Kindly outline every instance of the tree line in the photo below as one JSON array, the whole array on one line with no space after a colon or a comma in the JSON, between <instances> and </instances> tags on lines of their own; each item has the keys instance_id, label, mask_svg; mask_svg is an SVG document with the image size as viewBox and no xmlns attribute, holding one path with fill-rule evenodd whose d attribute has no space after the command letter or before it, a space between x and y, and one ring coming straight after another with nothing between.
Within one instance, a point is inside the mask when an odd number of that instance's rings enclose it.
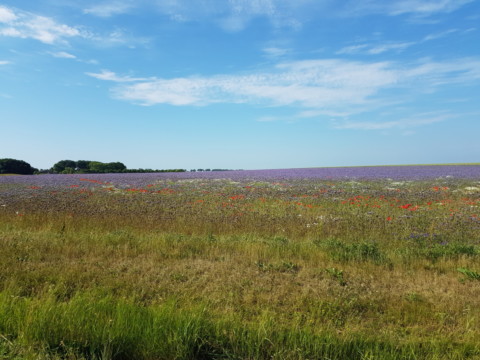
<instances>
[{"instance_id":1,"label":"tree line","mask_svg":"<svg viewBox=\"0 0 480 360\"><path fill-rule=\"evenodd\" d=\"M39 171L38 169L34 168L28 163L22 160L18 160L9 158L2 158L0 161L0 174L13 174L30 175L35 173Z\"/></svg>"},{"instance_id":2,"label":"tree line","mask_svg":"<svg viewBox=\"0 0 480 360\"><path fill-rule=\"evenodd\" d=\"M44 169L40 170L31 166L30 164L22 160L8 158L0 159L0 174L17 174L26 175L51 173L56 174L71 174L102 173L136 173L159 172L185 172L185 169L162 169L158 170L150 169L128 169L122 162L112 162L106 163L98 161L82 160L62 160L57 162L49 169Z\"/></svg>"},{"instance_id":3,"label":"tree line","mask_svg":"<svg viewBox=\"0 0 480 360\"><path fill-rule=\"evenodd\" d=\"M23 175L42 174L76 174L99 173L143 173L166 172L186 172L186 169L145 169L141 168L137 169L128 169L122 162L112 162L106 163L98 161L82 160L62 160L57 162L49 169L38 169L33 167L28 163L22 160L18 160L9 158L2 158L0 161L0 174L19 174ZM206 169L190 169L189 172L229 171L232 169Z\"/></svg>"}]
</instances>

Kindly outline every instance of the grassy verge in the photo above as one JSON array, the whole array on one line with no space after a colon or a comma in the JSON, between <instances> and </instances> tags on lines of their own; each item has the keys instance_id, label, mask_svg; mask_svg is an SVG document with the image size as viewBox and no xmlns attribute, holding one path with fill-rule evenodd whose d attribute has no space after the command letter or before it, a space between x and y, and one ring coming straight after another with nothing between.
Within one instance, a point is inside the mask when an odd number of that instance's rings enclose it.
<instances>
[{"instance_id":1,"label":"grassy verge","mask_svg":"<svg viewBox=\"0 0 480 360\"><path fill-rule=\"evenodd\" d=\"M141 306L127 299L116 299L111 296L88 293L78 294L67 301L60 301L52 294L26 299L18 299L7 293L1 293L0 298L0 328L3 333L0 348L4 356L36 357L41 353L45 358L142 359L302 359L306 358L325 359L363 359L370 358L393 359L464 359L480 355L474 339L453 345L448 337L432 339L411 339L399 341L385 335L349 332L342 334L326 329L308 326L278 326L272 314L264 314L254 323L246 324L234 315L227 317L218 317L201 306L185 309L180 308L175 301L168 301L161 305Z\"/></svg>"}]
</instances>

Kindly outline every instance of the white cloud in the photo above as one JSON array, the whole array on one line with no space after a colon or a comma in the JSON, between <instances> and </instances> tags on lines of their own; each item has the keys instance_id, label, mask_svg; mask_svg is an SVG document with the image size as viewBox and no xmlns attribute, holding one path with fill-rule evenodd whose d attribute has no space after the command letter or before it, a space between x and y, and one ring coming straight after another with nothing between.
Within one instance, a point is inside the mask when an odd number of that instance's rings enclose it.
<instances>
[{"instance_id":1,"label":"white cloud","mask_svg":"<svg viewBox=\"0 0 480 360\"><path fill-rule=\"evenodd\" d=\"M9 22L0 22L0 36L16 37L26 39L34 39L46 44L55 45L67 45L69 39L78 38L86 39L98 46L108 46L127 45L134 48L137 44L143 45L150 40L142 38L136 38L128 34L122 29L116 29L107 34L99 34L91 32L82 27L76 27L58 23L55 19L16 9L8 9L4 7L0 7L0 15Z\"/></svg>"},{"instance_id":2,"label":"white cloud","mask_svg":"<svg viewBox=\"0 0 480 360\"><path fill-rule=\"evenodd\" d=\"M198 77L167 79L154 78L146 80L117 76L114 72L104 71L98 74L92 73L87 74L99 79L113 81L118 83L135 82L134 84L124 84L114 87L113 92L117 98L131 101L145 105L152 105L165 103L175 105L205 105L219 102L238 103L243 103L247 102L265 104L269 106L298 106L307 108L340 107L346 103L351 104L361 104L367 101L368 97L373 96L380 88L391 85L397 80L395 74L389 69L387 63L364 64L339 60L314 60L278 64L273 71L267 72L242 75L220 75L209 77Z\"/></svg>"},{"instance_id":3,"label":"white cloud","mask_svg":"<svg viewBox=\"0 0 480 360\"><path fill-rule=\"evenodd\" d=\"M430 15L436 13L448 13L452 12L465 5L476 0L403 0L401 1L392 1L389 6L389 11L391 15L398 15L411 13L415 14L424 15Z\"/></svg>"},{"instance_id":4,"label":"white cloud","mask_svg":"<svg viewBox=\"0 0 480 360\"><path fill-rule=\"evenodd\" d=\"M350 130L378 130L401 129L405 129L419 127L436 123L441 122L453 117L452 115L448 114L434 114L426 113L413 118L409 118L391 121L381 122L367 121L369 122L350 122L350 121L339 123L337 123L333 126L337 129Z\"/></svg>"},{"instance_id":5,"label":"white cloud","mask_svg":"<svg viewBox=\"0 0 480 360\"><path fill-rule=\"evenodd\" d=\"M32 38L47 44L52 44L62 42L66 42L67 38L86 36L77 28L58 23L51 18L46 17L23 11L10 9L5 7L0 7L0 23L4 24L3 26L0 24L0 35L12 37L27 38Z\"/></svg>"},{"instance_id":6,"label":"white cloud","mask_svg":"<svg viewBox=\"0 0 480 360\"><path fill-rule=\"evenodd\" d=\"M429 41L434 40L445 37L446 36L453 33L458 32L458 29L452 29L437 33L433 33L428 35L424 37L423 41Z\"/></svg>"},{"instance_id":7,"label":"white cloud","mask_svg":"<svg viewBox=\"0 0 480 360\"><path fill-rule=\"evenodd\" d=\"M243 30L254 18L267 18L273 26L278 28L283 27L294 29L298 29L302 26L303 22L308 20L312 13L318 12L330 1L326 0L299 0L295 1L287 0L228 0L223 1L211 0L192 1L188 0L164 0L156 2L158 11L163 14L168 16L173 20L177 20L182 22L189 21L201 21L203 20L212 21L216 23L225 30L234 32Z\"/></svg>"},{"instance_id":8,"label":"white cloud","mask_svg":"<svg viewBox=\"0 0 480 360\"><path fill-rule=\"evenodd\" d=\"M88 73L89 76L102 80L114 82L111 93L114 98L146 106L161 104L168 104L176 106L202 106L218 103L244 103L272 107L295 107L298 111L297 117L333 116L338 118L355 115L391 106L391 104L404 105L427 92L434 92L441 86L459 84L476 84L480 78L480 59L459 59L448 62L440 62L424 61L413 64L386 62L362 62L331 59L288 62L279 64L269 70L245 74L229 75L199 76L167 79L161 78L142 78L127 76L121 76L107 70L97 73ZM358 125L343 124L343 129L354 126L373 129L382 129L400 127L399 122L378 123L365 123ZM440 120L437 116L427 119L416 119L406 123L410 126ZM391 95L394 88L396 95Z\"/></svg>"},{"instance_id":9,"label":"white cloud","mask_svg":"<svg viewBox=\"0 0 480 360\"><path fill-rule=\"evenodd\" d=\"M338 53L336 54L356 54L361 52L367 48L368 48L368 45L366 44L360 44L358 45L354 45L345 47L336 52Z\"/></svg>"},{"instance_id":10,"label":"white cloud","mask_svg":"<svg viewBox=\"0 0 480 360\"><path fill-rule=\"evenodd\" d=\"M13 21L17 19L17 17L13 11L3 6L0 6L0 23L8 23Z\"/></svg>"},{"instance_id":11,"label":"white cloud","mask_svg":"<svg viewBox=\"0 0 480 360\"><path fill-rule=\"evenodd\" d=\"M51 55L57 58L74 59L76 59L76 56L72 54L65 52L54 52L56 53L51 53Z\"/></svg>"},{"instance_id":12,"label":"white cloud","mask_svg":"<svg viewBox=\"0 0 480 360\"><path fill-rule=\"evenodd\" d=\"M133 8L134 8L134 4L130 1L115 1L111 2L107 2L95 5L91 7L85 9L82 11L86 14L89 14L100 17L110 17L112 16L126 13Z\"/></svg>"},{"instance_id":13,"label":"white cloud","mask_svg":"<svg viewBox=\"0 0 480 360\"><path fill-rule=\"evenodd\" d=\"M7 65L12 63L9 61L4 60L0 60L0 66L3 65Z\"/></svg>"},{"instance_id":14,"label":"white cloud","mask_svg":"<svg viewBox=\"0 0 480 360\"><path fill-rule=\"evenodd\" d=\"M465 58L453 61L443 62L434 62L427 60L425 60L420 64L418 66L403 70L403 76L410 81L415 80L420 85L432 89L439 86L458 84L468 84L480 79L480 59L472 58Z\"/></svg>"},{"instance_id":15,"label":"white cloud","mask_svg":"<svg viewBox=\"0 0 480 360\"><path fill-rule=\"evenodd\" d=\"M391 0L387 1L383 0L352 0L347 4L346 11L347 15L362 15L375 13L384 14L395 16L407 14L419 17L426 17L440 13L449 13L458 9L467 4L474 2L476 0Z\"/></svg>"},{"instance_id":16,"label":"white cloud","mask_svg":"<svg viewBox=\"0 0 480 360\"><path fill-rule=\"evenodd\" d=\"M144 78L134 78L126 76L117 76L114 72L107 70L103 70L99 73L89 73L91 72L85 73L89 76L93 77L97 79L102 80L117 82L134 82L147 81L150 79Z\"/></svg>"},{"instance_id":17,"label":"white cloud","mask_svg":"<svg viewBox=\"0 0 480 360\"><path fill-rule=\"evenodd\" d=\"M348 46L341 49L336 54L362 54L377 55L386 52L391 51L395 51L399 52L404 50L409 47L415 44L414 42L405 42L401 43L393 43L375 44L377 45L371 44L363 44Z\"/></svg>"},{"instance_id":18,"label":"white cloud","mask_svg":"<svg viewBox=\"0 0 480 360\"><path fill-rule=\"evenodd\" d=\"M390 43L374 46L368 50L368 53L374 55L383 53L389 51L393 50L398 51L402 51L411 46L415 44L416 43L410 42L405 42L403 43Z\"/></svg>"},{"instance_id":19,"label":"white cloud","mask_svg":"<svg viewBox=\"0 0 480 360\"><path fill-rule=\"evenodd\" d=\"M291 51L288 49L276 47L267 47L263 49L262 50L266 56L271 57L281 57L289 53Z\"/></svg>"}]
</instances>

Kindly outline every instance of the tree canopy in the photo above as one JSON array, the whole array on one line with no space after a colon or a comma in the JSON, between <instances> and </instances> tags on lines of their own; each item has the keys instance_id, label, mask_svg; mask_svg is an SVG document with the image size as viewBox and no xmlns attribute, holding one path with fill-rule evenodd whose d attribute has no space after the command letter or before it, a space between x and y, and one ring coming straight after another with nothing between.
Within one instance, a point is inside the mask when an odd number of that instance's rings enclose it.
<instances>
[{"instance_id":1,"label":"tree canopy","mask_svg":"<svg viewBox=\"0 0 480 360\"><path fill-rule=\"evenodd\" d=\"M105 163L97 161L81 160L76 161L70 160L61 160L53 165L51 170L56 173L113 173L124 172L127 168L123 163L119 162L115 162Z\"/></svg>"},{"instance_id":2,"label":"tree canopy","mask_svg":"<svg viewBox=\"0 0 480 360\"><path fill-rule=\"evenodd\" d=\"M32 167L30 164L22 160L18 160L9 158L0 159L0 174L13 174L30 175L34 173L37 169Z\"/></svg>"}]
</instances>

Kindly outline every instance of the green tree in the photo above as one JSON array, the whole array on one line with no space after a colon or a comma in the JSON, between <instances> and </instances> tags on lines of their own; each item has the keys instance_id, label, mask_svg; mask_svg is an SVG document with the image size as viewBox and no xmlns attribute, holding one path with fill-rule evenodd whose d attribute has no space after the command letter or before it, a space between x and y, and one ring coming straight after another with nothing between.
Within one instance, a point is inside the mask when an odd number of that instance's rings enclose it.
<instances>
[{"instance_id":1,"label":"green tree","mask_svg":"<svg viewBox=\"0 0 480 360\"><path fill-rule=\"evenodd\" d=\"M76 170L89 170L89 163L92 161L86 160L78 160L76 163Z\"/></svg>"},{"instance_id":2,"label":"green tree","mask_svg":"<svg viewBox=\"0 0 480 360\"><path fill-rule=\"evenodd\" d=\"M108 172L122 172L126 170L127 169L125 165L123 163L119 162L106 163Z\"/></svg>"},{"instance_id":3,"label":"green tree","mask_svg":"<svg viewBox=\"0 0 480 360\"><path fill-rule=\"evenodd\" d=\"M101 162L95 161L90 161L89 164L88 169L89 167L90 172L97 173L105 173L106 171L106 164Z\"/></svg>"},{"instance_id":4,"label":"green tree","mask_svg":"<svg viewBox=\"0 0 480 360\"><path fill-rule=\"evenodd\" d=\"M57 173L62 173L66 168L70 168L75 169L76 167L76 162L72 160L61 160L53 165L52 170Z\"/></svg>"},{"instance_id":5,"label":"green tree","mask_svg":"<svg viewBox=\"0 0 480 360\"><path fill-rule=\"evenodd\" d=\"M37 171L38 169L33 168L30 164L22 160L18 160L9 158L0 159L0 174L5 174L9 173L14 174L30 175Z\"/></svg>"},{"instance_id":6,"label":"green tree","mask_svg":"<svg viewBox=\"0 0 480 360\"><path fill-rule=\"evenodd\" d=\"M104 163L96 161L91 161L89 164L89 168L90 172L97 173L114 173L123 172L126 170L126 166L123 163L119 162Z\"/></svg>"}]
</instances>

